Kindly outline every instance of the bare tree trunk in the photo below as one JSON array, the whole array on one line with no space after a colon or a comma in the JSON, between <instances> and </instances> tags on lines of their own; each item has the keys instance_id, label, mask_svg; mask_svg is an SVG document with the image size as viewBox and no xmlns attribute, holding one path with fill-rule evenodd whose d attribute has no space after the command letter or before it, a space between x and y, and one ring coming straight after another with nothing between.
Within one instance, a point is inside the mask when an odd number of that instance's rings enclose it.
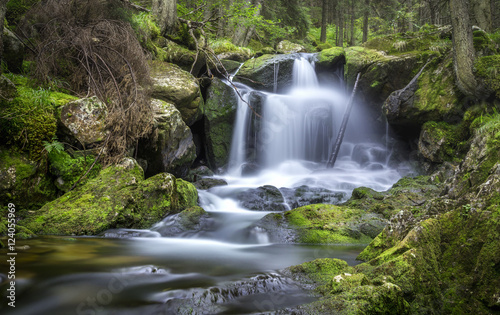
<instances>
[{"instance_id":1,"label":"bare tree trunk","mask_svg":"<svg viewBox=\"0 0 500 315\"><path fill-rule=\"evenodd\" d=\"M160 29L162 35L166 35L174 33L176 29L177 17L177 0L153 0L152 5L152 12L156 19Z\"/></svg>"},{"instance_id":2,"label":"bare tree trunk","mask_svg":"<svg viewBox=\"0 0 500 315\"><path fill-rule=\"evenodd\" d=\"M492 28L491 3L490 0L471 0L472 11L474 15L474 20L475 24L485 31L490 32Z\"/></svg>"},{"instance_id":3,"label":"bare tree trunk","mask_svg":"<svg viewBox=\"0 0 500 315\"><path fill-rule=\"evenodd\" d=\"M328 4L328 0L323 0L322 3L322 13L321 30L320 41L324 43L326 42L327 32L327 20Z\"/></svg>"},{"instance_id":4,"label":"bare tree trunk","mask_svg":"<svg viewBox=\"0 0 500 315\"><path fill-rule=\"evenodd\" d=\"M339 23L338 42L338 46L343 47L344 41L344 16L343 3L341 3L339 2L338 10L339 18L338 25Z\"/></svg>"},{"instance_id":5,"label":"bare tree trunk","mask_svg":"<svg viewBox=\"0 0 500 315\"><path fill-rule=\"evenodd\" d=\"M350 41L350 46L353 46L354 44L354 32L355 12L354 4L354 0L350 0L350 13L351 17L350 24L350 38L349 43Z\"/></svg>"},{"instance_id":6,"label":"bare tree trunk","mask_svg":"<svg viewBox=\"0 0 500 315\"><path fill-rule=\"evenodd\" d=\"M8 1L9 0L0 0L0 63L1 63L3 56L3 31L4 21L6 10L6 5ZM2 67L0 67L0 74L2 71Z\"/></svg>"},{"instance_id":7,"label":"bare tree trunk","mask_svg":"<svg viewBox=\"0 0 500 315\"><path fill-rule=\"evenodd\" d=\"M365 0L364 16L363 21L363 36L362 41L363 43L367 41L368 40L369 22L369 16L370 0Z\"/></svg>"},{"instance_id":8,"label":"bare tree trunk","mask_svg":"<svg viewBox=\"0 0 500 315\"><path fill-rule=\"evenodd\" d=\"M454 67L456 78L458 88L466 95L473 95L476 91L477 83L473 71L473 67L475 59L475 50L473 44L473 40L472 29L470 24L469 9L469 0L450 0L450 4L453 32L452 30L454 61Z\"/></svg>"}]
</instances>

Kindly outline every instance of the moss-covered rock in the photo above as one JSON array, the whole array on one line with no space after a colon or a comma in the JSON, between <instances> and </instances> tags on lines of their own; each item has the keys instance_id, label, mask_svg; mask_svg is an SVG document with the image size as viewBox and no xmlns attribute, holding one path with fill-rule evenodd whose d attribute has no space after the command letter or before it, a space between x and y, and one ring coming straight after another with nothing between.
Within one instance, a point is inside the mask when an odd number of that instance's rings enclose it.
<instances>
[{"instance_id":1,"label":"moss-covered rock","mask_svg":"<svg viewBox=\"0 0 500 315\"><path fill-rule=\"evenodd\" d=\"M307 52L304 46L303 46L299 44L293 43L287 40L282 40L284 41L279 42L277 46L277 49L278 53L283 54L289 54L294 53Z\"/></svg>"},{"instance_id":2,"label":"moss-covered rock","mask_svg":"<svg viewBox=\"0 0 500 315\"><path fill-rule=\"evenodd\" d=\"M318 54L318 59L316 62L316 69L319 70L325 69L326 70L332 70L345 63L345 53L344 48L340 47L335 47L323 50Z\"/></svg>"},{"instance_id":3,"label":"moss-covered rock","mask_svg":"<svg viewBox=\"0 0 500 315\"><path fill-rule=\"evenodd\" d=\"M283 243L335 244L367 244L383 229L386 223L380 216L368 213L363 210L333 205L320 204L305 206L280 214L269 214L256 225L267 231L271 241Z\"/></svg>"},{"instance_id":4,"label":"moss-covered rock","mask_svg":"<svg viewBox=\"0 0 500 315\"><path fill-rule=\"evenodd\" d=\"M10 72L21 73L23 64L24 56L25 53L23 44L13 32L6 28L3 28L3 35L2 39L3 43L3 49L2 60L5 64Z\"/></svg>"},{"instance_id":5,"label":"moss-covered rock","mask_svg":"<svg viewBox=\"0 0 500 315\"><path fill-rule=\"evenodd\" d=\"M147 161L147 167L145 171L146 176L149 177L162 172L170 173L178 177L183 177L187 176L190 167L196 158L196 149L190 128L185 124L180 113L177 108L173 105L160 100L153 99L152 102L155 124L153 133L156 133L157 137L152 136L140 142L138 157Z\"/></svg>"},{"instance_id":6,"label":"moss-covered rock","mask_svg":"<svg viewBox=\"0 0 500 315\"><path fill-rule=\"evenodd\" d=\"M209 166L214 170L226 165L229 156L235 117L238 104L238 100L233 88L223 83L220 79L214 78L207 91L207 99L203 108L204 116L204 138L205 150Z\"/></svg>"},{"instance_id":7,"label":"moss-covered rock","mask_svg":"<svg viewBox=\"0 0 500 315\"><path fill-rule=\"evenodd\" d=\"M194 186L167 173L161 173L144 181L143 171L134 159L127 158L117 165L111 166L101 171L99 175L84 185L69 192L44 206L34 214L27 217L22 221L23 226L37 234L76 235L95 235L112 228L147 228L168 214L177 212L197 205L197 192Z\"/></svg>"},{"instance_id":8,"label":"moss-covered rock","mask_svg":"<svg viewBox=\"0 0 500 315\"><path fill-rule=\"evenodd\" d=\"M156 47L157 54L156 59L160 61L166 62L178 65L182 70L190 72L192 68L192 74L196 76L199 72L205 63L205 59L203 54L200 54L196 59L196 52L189 49L174 42L169 40L164 39L159 41L160 47Z\"/></svg>"},{"instance_id":9,"label":"moss-covered rock","mask_svg":"<svg viewBox=\"0 0 500 315\"><path fill-rule=\"evenodd\" d=\"M75 145L82 145L85 147L92 147L105 140L107 133L106 128L107 106L96 97L79 99L68 103L60 108L58 121L59 127L58 132L61 138Z\"/></svg>"},{"instance_id":10,"label":"moss-covered rock","mask_svg":"<svg viewBox=\"0 0 500 315\"><path fill-rule=\"evenodd\" d=\"M432 121L424 124L421 131L418 144L419 151L423 156L426 159L432 162L439 163L452 160L457 159L460 152L457 148L457 146L462 139L461 139L456 127L448 124L445 122L441 122L437 123Z\"/></svg>"},{"instance_id":11,"label":"moss-covered rock","mask_svg":"<svg viewBox=\"0 0 500 315\"><path fill-rule=\"evenodd\" d=\"M54 200L57 196L58 191L51 178L41 169L37 167L37 163L28 159L26 155L19 153L12 149L0 148L0 196L3 206L13 202L19 209L29 210L37 209L47 202Z\"/></svg>"},{"instance_id":12,"label":"moss-covered rock","mask_svg":"<svg viewBox=\"0 0 500 315\"><path fill-rule=\"evenodd\" d=\"M491 92L495 94L497 98L500 98L500 81L499 77L500 67L500 55L495 55L491 56L487 56L481 57L476 60L475 66L477 75L483 80L486 86Z\"/></svg>"},{"instance_id":13,"label":"moss-covered rock","mask_svg":"<svg viewBox=\"0 0 500 315\"><path fill-rule=\"evenodd\" d=\"M280 92L292 86L293 78L293 67L296 55L291 55L265 55L246 61L240 69L235 78L235 80L246 84L256 89L270 91L271 93L274 89L275 70L278 71L277 80L277 91Z\"/></svg>"},{"instance_id":14,"label":"moss-covered rock","mask_svg":"<svg viewBox=\"0 0 500 315\"><path fill-rule=\"evenodd\" d=\"M174 104L181 114L183 119L188 126L197 121L201 116L201 109L203 105L203 100L198 82L194 76L183 70L177 65L157 61L151 63L151 67L153 82L152 97L166 102Z\"/></svg>"}]
</instances>

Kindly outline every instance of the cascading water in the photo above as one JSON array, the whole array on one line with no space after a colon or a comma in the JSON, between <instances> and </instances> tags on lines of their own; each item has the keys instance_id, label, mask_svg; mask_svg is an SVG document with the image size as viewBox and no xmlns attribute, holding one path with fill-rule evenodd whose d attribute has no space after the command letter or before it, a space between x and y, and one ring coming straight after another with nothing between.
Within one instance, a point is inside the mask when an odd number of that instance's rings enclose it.
<instances>
[{"instance_id":1,"label":"cascading water","mask_svg":"<svg viewBox=\"0 0 500 315\"><path fill-rule=\"evenodd\" d=\"M383 140L371 139L376 133L369 129L361 110L354 110L336 166L331 170L324 169L347 102L343 88L322 87L314 71L313 55L298 55L295 61L293 86L288 94L280 94L257 91L238 83L234 83L242 97L239 102L232 143L228 173L222 176L229 184L199 192L200 204L207 212L194 227L186 228L186 218L179 215L169 216L148 230L132 230L120 229L107 231L99 238L52 238L17 242L19 246L30 245L37 250L24 253L17 258L18 296L16 310L8 309L14 314L217 314L243 314L284 309L312 301L311 297L302 286L279 272L282 268L317 258L332 257L344 259L352 265L362 246L313 246L272 243L267 232L254 223L272 211L286 210L309 202L307 196L321 191L323 202L340 202L347 199L355 187L366 186L378 190L386 190L401 176L387 165L387 147ZM272 206L263 205L259 211L251 211L243 206L242 198L251 191L258 193L272 188L282 200ZM241 177L244 165L254 163L256 171ZM299 191L305 196L297 201L296 196ZM253 111L259 111L263 118L257 118ZM279 69L278 62L275 66L275 80ZM49 248L52 255L45 255Z\"/></svg>"}]
</instances>

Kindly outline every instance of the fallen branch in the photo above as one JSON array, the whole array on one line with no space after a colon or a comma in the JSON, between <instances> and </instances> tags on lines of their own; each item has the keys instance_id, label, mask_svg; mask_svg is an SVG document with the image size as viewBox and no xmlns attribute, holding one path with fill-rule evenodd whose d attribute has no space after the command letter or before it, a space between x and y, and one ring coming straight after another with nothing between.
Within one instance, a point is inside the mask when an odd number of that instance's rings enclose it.
<instances>
[{"instance_id":1,"label":"fallen branch","mask_svg":"<svg viewBox=\"0 0 500 315\"><path fill-rule=\"evenodd\" d=\"M333 168L334 165L336 161L345 132L347 124L349 118L353 103L353 101L357 87L360 76L360 73L358 73L352 93L348 103L346 109L340 129L336 141L332 154L327 164L327 168Z\"/></svg>"}]
</instances>

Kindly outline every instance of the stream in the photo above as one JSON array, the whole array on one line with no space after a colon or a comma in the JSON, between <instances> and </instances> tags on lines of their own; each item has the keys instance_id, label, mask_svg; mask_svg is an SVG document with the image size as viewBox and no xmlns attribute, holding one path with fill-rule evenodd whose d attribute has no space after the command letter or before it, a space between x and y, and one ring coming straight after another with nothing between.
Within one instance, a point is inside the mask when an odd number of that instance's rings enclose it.
<instances>
[{"instance_id":1,"label":"stream","mask_svg":"<svg viewBox=\"0 0 500 315\"><path fill-rule=\"evenodd\" d=\"M316 245L271 243L263 230L258 227L258 221L277 209L271 208L252 210L243 206L237 196L266 185L274 186L283 195L282 210L319 201L339 203L347 200L355 187L365 186L380 191L389 189L401 176L396 166L390 163L392 148L388 148L386 131L374 128L361 108L354 108L336 165L333 169L325 169L347 103L346 94L342 87L326 87L314 74L314 54L297 54L294 69L294 82L291 90L285 94L257 91L239 83L235 83L242 96L238 106L228 170L216 178L225 180L228 184L199 192L199 203L207 212L197 229L175 234L177 215L170 216L147 230L123 229L108 231L97 237L42 237L30 240L19 240L16 245L16 309L8 308L5 301L0 307L2 314L244 314L273 312L280 310L284 313L297 306L317 299L307 285L294 280L283 268L319 258L331 257L346 260L351 266L358 263L355 259L364 245ZM245 100L259 109L263 117L257 122ZM3 271L9 266L4 258L0 263ZM1 249L0 254L6 258L7 249ZM299 197L299 188L306 192ZM3 284L2 293L8 288Z\"/></svg>"}]
</instances>

